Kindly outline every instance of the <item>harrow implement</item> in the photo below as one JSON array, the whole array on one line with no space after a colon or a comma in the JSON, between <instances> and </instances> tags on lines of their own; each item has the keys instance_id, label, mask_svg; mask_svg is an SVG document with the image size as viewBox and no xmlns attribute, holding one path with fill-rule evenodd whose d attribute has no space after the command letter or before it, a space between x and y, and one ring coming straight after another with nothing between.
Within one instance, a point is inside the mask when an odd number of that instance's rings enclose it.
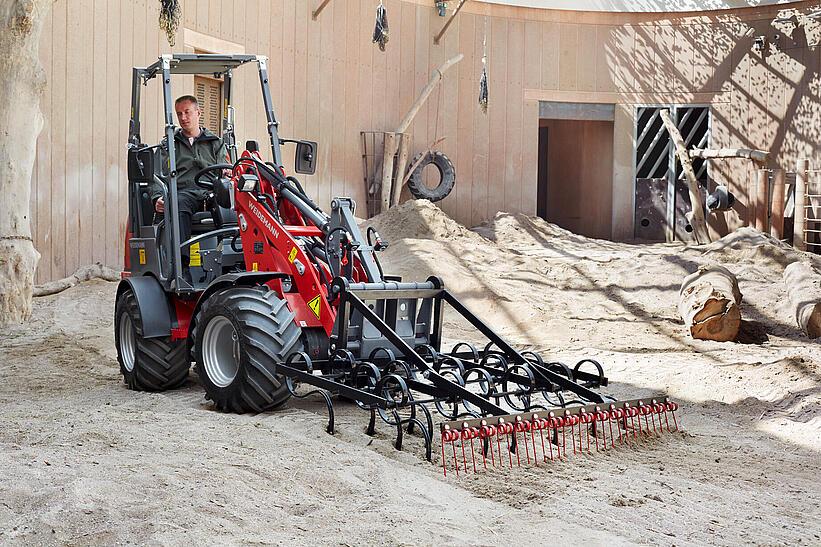
<instances>
[{"instance_id":1,"label":"harrow implement","mask_svg":"<svg viewBox=\"0 0 821 547\"><path fill-rule=\"evenodd\" d=\"M668 398L620 401L595 391L609 383L599 362L585 358L571 367L559 362L545 362L539 354L529 351L518 352L445 288L439 278L432 277L425 283L350 283L338 277L334 285L339 297L340 329L332 339L333 356L325 360L312 360L303 352L292 354L278 372L295 379L318 388L303 396L315 393L323 395L329 414L328 433L334 432L333 393L349 399L371 414L366 433L374 435L377 418L396 430L395 447L401 450L405 433L419 432L425 443L425 458L432 460L434 416L440 418L439 435L443 473L478 472L492 468L513 467L565 460L572 454L599 452L678 430L677 405ZM481 351L469 342L456 343L449 352L440 352L444 305L448 304L489 340ZM392 324L385 322L396 315L375 310L418 309L417 330L430 342L411 347ZM386 345L374 345L362 340L359 329L352 337L345 326L351 323L371 329L371 340L381 340ZM367 360L354 357L365 345L370 351Z\"/></svg>"}]
</instances>

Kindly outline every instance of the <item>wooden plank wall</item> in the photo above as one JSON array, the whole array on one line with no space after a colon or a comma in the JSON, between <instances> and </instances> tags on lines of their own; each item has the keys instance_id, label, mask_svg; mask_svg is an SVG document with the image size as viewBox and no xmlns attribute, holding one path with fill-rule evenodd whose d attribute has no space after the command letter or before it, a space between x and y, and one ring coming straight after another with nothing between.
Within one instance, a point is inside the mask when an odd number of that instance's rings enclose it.
<instances>
[{"instance_id":1,"label":"wooden plank wall","mask_svg":"<svg viewBox=\"0 0 821 547\"><path fill-rule=\"evenodd\" d=\"M554 100L631 104L692 101L696 93L713 101L713 145L773 149L777 165L792 166L798 157L817 157L821 140L818 29L814 21L783 35L779 50L762 55L751 53L752 34L772 35L778 6L703 14L604 14L528 9L470 1L438 47L431 40L443 24L429 0L385 0L392 34L385 54L371 43L376 0L333 0L316 21L310 19L315 0L184 0L181 26L270 57L273 96L283 135L319 141L319 172L305 179L307 189L324 205L336 194L349 194L365 207L359 130L388 130L396 126L438 64L460 51L466 56L418 115L413 128L413 153L423 150L437 135L448 137L440 147L458 167L456 189L440 206L463 224L475 225L502 211L536 213L538 94ZM46 125L39 140L31 207L36 245L42 254L38 282L69 275L77 266L94 260L119 267L126 211L124 166L131 66L147 64L169 48L157 26L157 1L57 0L43 30L41 57L49 82L42 104ZM265 136L258 83L252 70L236 74L239 139ZM144 140L158 139L161 127L159 87L144 93ZM743 204L749 168L745 163L729 162L714 169L713 175L734 185ZM485 115L476 106L484 37L489 55L490 109ZM623 141L633 136L617 130L614 164L630 164ZM742 209L725 219L730 228L743 222ZM632 218L633 211L622 205L613 217ZM818 3L800 2L790 4L806 13ZM174 51L186 51L182 27ZM613 192L630 191L630 177L626 178ZM190 91L189 81L177 88L179 93ZM286 147L287 167L293 151Z\"/></svg>"}]
</instances>

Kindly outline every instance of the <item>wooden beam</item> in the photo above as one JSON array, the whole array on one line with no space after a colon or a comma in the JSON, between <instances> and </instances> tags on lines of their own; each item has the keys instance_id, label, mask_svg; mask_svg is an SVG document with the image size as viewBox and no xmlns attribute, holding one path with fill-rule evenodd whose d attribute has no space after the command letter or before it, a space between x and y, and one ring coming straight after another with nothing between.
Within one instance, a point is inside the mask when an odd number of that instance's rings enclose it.
<instances>
[{"instance_id":1,"label":"wooden beam","mask_svg":"<svg viewBox=\"0 0 821 547\"><path fill-rule=\"evenodd\" d=\"M434 44L439 45L441 39L444 35L453 21L460 11L467 0L460 0L458 5L451 17L447 20L445 24L441 30L434 38Z\"/></svg>"},{"instance_id":2,"label":"wooden beam","mask_svg":"<svg viewBox=\"0 0 821 547\"><path fill-rule=\"evenodd\" d=\"M751 149L702 149L694 148L689 151L690 158L713 159L746 158L764 164L769 160L769 152Z\"/></svg>"},{"instance_id":3,"label":"wooden beam","mask_svg":"<svg viewBox=\"0 0 821 547\"><path fill-rule=\"evenodd\" d=\"M784 169L775 169L772 190L772 201L770 234L773 237L780 240L783 238L784 228L784 210L785 198L786 176Z\"/></svg>"},{"instance_id":4,"label":"wooden beam","mask_svg":"<svg viewBox=\"0 0 821 547\"><path fill-rule=\"evenodd\" d=\"M329 4L331 0L323 0L320 4L316 9L312 11L312 19L316 21L319 15L325 7Z\"/></svg>"},{"instance_id":5,"label":"wooden beam","mask_svg":"<svg viewBox=\"0 0 821 547\"><path fill-rule=\"evenodd\" d=\"M759 169L757 173L756 194L756 202L755 227L758 231L765 232L768 230L769 213L769 170L765 169Z\"/></svg>"},{"instance_id":6,"label":"wooden beam","mask_svg":"<svg viewBox=\"0 0 821 547\"><path fill-rule=\"evenodd\" d=\"M809 164L809 160L803 159L797 161L796 172L796 178L794 202L794 227L793 246L798 249L803 251L807 250L805 235L807 213L806 202L806 193Z\"/></svg>"},{"instance_id":7,"label":"wooden beam","mask_svg":"<svg viewBox=\"0 0 821 547\"><path fill-rule=\"evenodd\" d=\"M690 220L693 228L693 233L698 244L709 243L711 240L707 227L699 188L696 176L684 141L678 129L670 117L669 109L661 109L660 114L661 118L671 137L676 148L676 153L681 164L687 180L692 211Z\"/></svg>"}]
</instances>

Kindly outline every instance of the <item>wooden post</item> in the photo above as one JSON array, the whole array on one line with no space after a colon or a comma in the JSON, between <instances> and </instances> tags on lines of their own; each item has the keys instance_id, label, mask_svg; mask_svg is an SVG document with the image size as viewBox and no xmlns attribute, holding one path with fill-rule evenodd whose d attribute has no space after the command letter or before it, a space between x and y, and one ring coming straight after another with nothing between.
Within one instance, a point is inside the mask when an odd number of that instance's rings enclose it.
<instances>
[{"instance_id":1,"label":"wooden post","mask_svg":"<svg viewBox=\"0 0 821 547\"><path fill-rule=\"evenodd\" d=\"M766 232L768 228L769 194L768 190L769 182L769 171L765 169L759 169L757 175L756 191L757 191L755 226L758 231Z\"/></svg>"},{"instance_id":2,"label":"wooden post","mask_svg":"<svg viewBox=\"0 0 821 547\"><path fill-rule=\"evenodd\" d=\"M381 200L382 204L380 213L384 213L390 208L391 194L391 185L393 177L394 165L394 158L397 151L397 133L389 132L385 132L382 168Z\"/></svg>"},{"instance_id":3,"label":"wooden post","mask_svg":"<svg viewBox=\"0 0 821 547\"><path fill-rule=\"evenodd\" d=\"M439 44L441 39L444 35L453 21L460 11L467 0L460 0L458 5L451 17L447 20L445 24L441 30L434 38L434 44L437 45Z\"/></svg>"},{"instance_id":4,"label":"wooden post","mask_svg":"<svg viewBox=\"0 0 821 547\"><path fill-rule=\"evenodd\" d=\"M671 137L675 145L677 155L687 179L692 211L691 214L691 222L694 232L693 232L697 243L701 244L711 242L709 231L706 223L702 201L697 179L684 141L678 129L670 117L669 110L663 109L659 111L661 118Z\"/></svg>"},{"instance_id":5,"label":"wooden post","mask_svg":"<svg viewBox=\"0 0 821 547\"><path fill-rule=\"evenodd\" d=\"M397 135L405 134L422 106L426 101L447 70L464 58L464 54L458 54L445 62L438 68L415 102L407 113L394 133L386 133L383 167L382 190L382 212L387 211L392 201L398 203L401 192L404 173L397 173L396 182L391 192L394 163L394 156L398 149Z\"/></svg>"},{"instance_id":6,"label":"wooden post","mask_svg":"<svg viewBox=\"0 0 821 547\"><path fill-rule=\"evenodd\" d=\"M404 175L407 165L410 150L411 138L411 134L406 132L399 134L400 143L398 149L399 150L398 161L396 168L396 174L392 191L391 202L391 206L399 204L402 189L404 182Z\"/></svg>"},{"instance_id":7,"label":"wooden post","mask_svg":"<svg viewBox=\"0 0 821 547\"><path fill-rule=\"evenodd\" d=\"M771 236L779 240L783 239L784 229L784 215L786 176L784 169L779 168L773 170L774 175L772 189L772 198L771 219L770 232Z\"/></svg>"},{"instance_id":8,"label":"wooden post","mask_svg":"<svg viewBox=\"0 0 821 547\"><path fill-rule=\"evenodd\" d=\"M794 202L794 225L793 246L798 249L803 251L807 250L805 235L807 213L806 206L806 193L809 164L809 160L803 159L797 161L796 172L796 178Z\"/></svg>"}]
</instances>

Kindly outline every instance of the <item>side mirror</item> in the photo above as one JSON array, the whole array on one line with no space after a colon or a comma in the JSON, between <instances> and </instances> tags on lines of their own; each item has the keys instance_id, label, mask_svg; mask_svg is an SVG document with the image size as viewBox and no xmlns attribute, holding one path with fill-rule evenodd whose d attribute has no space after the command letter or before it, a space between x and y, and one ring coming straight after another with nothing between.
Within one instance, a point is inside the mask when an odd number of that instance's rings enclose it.
<instances>
[{"instance_id":1,"label":"side mirror","mask_svg":"<svg viewBox=\"0 0 821 547\"><path fill-rule=\"evenodd\" d=\"M316 157L317 143L310 141L298 141L296 144L295 167L295 172L301 174L314 175L316 170Z\"/></svg>"}]
</instances>

